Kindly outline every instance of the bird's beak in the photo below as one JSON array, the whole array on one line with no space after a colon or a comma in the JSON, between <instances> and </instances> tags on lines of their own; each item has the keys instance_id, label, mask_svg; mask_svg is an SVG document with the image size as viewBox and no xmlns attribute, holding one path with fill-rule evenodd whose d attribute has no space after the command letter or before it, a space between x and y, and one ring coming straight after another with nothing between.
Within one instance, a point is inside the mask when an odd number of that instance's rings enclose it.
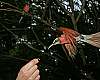
<instances>
[{"instance_id":1,"label":"bird's beak","mask_svg":"<svg viewBox=\"0 0 100 80\"><path fill-rule=\"evenodd\" d=\"M53 46L59 44L60 44L59 38L56 38L53 42L48 48L49 49Z\"/></svg>"}]
</instances>

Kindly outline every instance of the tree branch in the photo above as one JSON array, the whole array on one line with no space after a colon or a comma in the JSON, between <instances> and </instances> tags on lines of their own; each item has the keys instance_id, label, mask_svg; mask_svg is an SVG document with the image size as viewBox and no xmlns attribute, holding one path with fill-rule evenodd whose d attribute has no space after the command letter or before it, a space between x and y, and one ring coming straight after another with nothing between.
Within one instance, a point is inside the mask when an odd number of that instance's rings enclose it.
<instances>
[{"instance_id":1,"label":"tree branch","mask_svg":"<svg viewBox=\"0 0 100 80\"><path fill-rule=\"evenodd\" d=\"M43 12L42 19L44 19L45 14L48 6L49 0L46 0L45 9Z\"/></svg>"},{"instance_id":2,"label":"tree branch","mask_svg":"<svg viewBox=\"0 0 100 80\"><path fill-rule=\"evenodd\" d=\"M69 0L69 4L71 8L72 12L73 15L74 13L74 4L73 0Z\"/></svg>"},{"instance_id":3,"label":"tree branch","mask_svg":"<svg viewBox=\"0 0 100 80\"><path fill-rule=\"evenodd\" d=\"M6 9L0 9L0 11L11 11L16 12L21 14L25 13L18 10L9 8Z\"/></svg>"},{"instance_id":4,"label":"tree branch","mask_svg":"<svg viewBox=\"0 0 100 80\"><path fill-rule=\"evenodd\" d=\"M74 7L73 0L70 1L70 6L72 10L72 13L68 11L63 7L65 6L62 6L60 2L57 0L55 0L57 5L61 6L59 7L63 9L62 10L70 16L72 20L73 26L74 24L74 29L77 30L77 27L74 15Z\"/></svg>"},{"instance_id":5,"label":"tree branch","mask_svg":"<svg viewBox=\"0 0 100 80\"><path fill-rule=\"evenodd\" d=\"M14 36L16 40L19 40L18 35L15 34L6 27L1 23L0 23L4 29L5 29L9 32ZM27 45L27 46L35 51L40 53L41 51L33 47L27 43L26 42L22 42L26 45Z\"/></svg>"},{"instance_id":6,"label":"tree branch","mask_svg":"<svg viewBox=\"0 0 100 80\"><path fill-rule=\"evenodd\" d=\"M83 2L81 3L83 3L81 7L81 9L79 13L79 14L76 19L76 24L78 22L81 15L82 15L82 11L84 10L85 4L85 0L83 0Z\"/></svg>"},{"instance_id":7,"label":"tree branch","mask_svg":"<svg viewBox=\"0 0 100 80\"><path fill-rule=\"evenodd\" d=\"M31 29L37 40L37 42L38 42L44 47L45 46L40 40L37 35L33 29Z\"/></svg>"},{"instance_id":8,"label":"tree branch","mask_svg":"<svg viewBox=\"0 0 100 80\"><path fill-rule=\"evenodd\" d=\"M24 61L30 61L27 59L25 59L12 56L8 55L4 55L0 54L0 56L1 56L9 58L13 58L17 60Z\"/></svg>"},{"instance_id":9,"label":"tree branch","mask_svg":"<svg viewBox=\"0 0 100 80\"><path fill-rule=\"evenodd\" d=\"M2 3L10 6L16 9L19 9L17 7L9 3L8 3L1 1L0 2L1 3Z\"/></svg>"},{"instance_id":10,"label":"tree branch","mask_svg":"<svg viewBox=\"0 0 100 80\"><path fill-rule=\"evenodd\" d=\"M73 26L74 24L74 29L77 30L77 25L75 20L74 9L74 4L73 0L69 0L70 6L72 11L72 15L70 16L72 20Z\"/></svg>"}]
</instances>

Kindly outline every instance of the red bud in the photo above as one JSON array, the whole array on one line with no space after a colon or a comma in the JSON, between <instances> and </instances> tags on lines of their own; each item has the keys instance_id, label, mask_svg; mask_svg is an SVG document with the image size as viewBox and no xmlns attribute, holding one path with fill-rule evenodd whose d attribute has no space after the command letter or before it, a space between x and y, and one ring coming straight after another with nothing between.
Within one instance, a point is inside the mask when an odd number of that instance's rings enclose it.
<instances>
[{"instance_id":1,"label":"red bud","mask_svg":"<svg viewBox=\"0 0 100 80\"><path fill-rule=\"evenodd\" d=\"M29 4L25 4L23 9L25 13L26 12L29 12Z\"/></svg>"}]
</instances>

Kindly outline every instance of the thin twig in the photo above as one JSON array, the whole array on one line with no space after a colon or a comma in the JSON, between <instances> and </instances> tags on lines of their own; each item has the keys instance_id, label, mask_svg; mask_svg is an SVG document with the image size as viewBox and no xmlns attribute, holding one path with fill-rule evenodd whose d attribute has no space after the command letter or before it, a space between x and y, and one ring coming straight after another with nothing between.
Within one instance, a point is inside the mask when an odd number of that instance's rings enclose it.
<instances>
[{"instance_id":1,"label":"thin twig","mask_svg":"<svg viewBox=\"0 0 100 80\"><path fill-rule=\"evenodd\" d=\"M41 53L41 51L33 47L25 42L23 44L27 45L29 48L37 52Z\"/></svg>"},{"instance_id":2,"label":"thin twig","mask_svg":"<svg viewBox=\"0 0 100 80\"><path fill-rule=\"evenodd\" d=\"M37 40L43 47L45 46L42 42L42 40L41 42L37 35L33 29L31 29Z\"/></svg>"},{"instance_id":3,"label":"thin twig","mask_svg":"<svg viewBox=\"0 0 100 80\"><path fill-rule=\"evenodd\" d=\"M74 13L74 4L73 0L69 0L69 2L72 12L73 15Z\"/></svg>"},{"instance_id":4,"label":"thin twig","mask_svg":"<svg viewBox=\"0 0 100 80\"><path fill-rule=\"evenodd\" d=\"M13 58L17 60L25 61L29 61L30 60L26 59L16 57L9 55L4 55L0 54L0 56L11 58Z\"/></svg>"},{"instance_id":5,"label":"thin twig","mask_svg":"<svg viewBox=\"0 0 100 80\"><path fill-rule=\"evenodd\" d=\"M35 18L42 22L46 25L51 27L53 26L46 21L36 17L33 18Z\"/></svg>"},{"instance_id":6,"label":"thin twig","mask_svg":"<svg viewBox=\"0 0 100 80\"><path fill-rule=\"evenodd\" d=\"M1 23L0 24L1 26L9 32L17 39L18 39L18 36L11 31Z\"/></svg>"},{"instance_id":7,"label":"thin twig","mask_svg":"<svg viewBox=\"0 0 100 80\"><path fill-rule=\"evenodd\" d=\"M16 39L17 40L19 40L18 37L19 36L15 34L2 24L0 23L2 26L4 28L13 35ZM41 52L41 51L35 48L28 44L29 43L24 42L24 44L28 46L30 48L37 52Z\"/></svg>"},{"instance_id":8,"label":"thin twig","mask_svg":"<svg viewBox=\"0 0 100 80\"><path fill-rule=\"evenodd\" d=\"M45 6L45 10L43 12L42 19L44 19L44 15L45 16L48 5L47 5L49 2L49 0L47 0Z\"/></svg>"},{"instance_id":9,"label":"thin twig","mask_svg":"<svg viewBox=\"0 0 100 80\"><path fill-rule=\"evenodd\" d=\"M74 26L74 28L77 32L77 24L76 23L74 14L71 15L72 22Z\"/></svg>"},{"instance_id":10,"label":"thin twig","mask_svg":"<svg viewBox=\"0 0 100 80\"><path fill-rule=\"evenodd\" d=\"M74 8L74 4L73 0L71 0L69 1L72 12L72 15L70 16L72 20L73 26L74 24L74 29L77 30L77 27L75 19Z\"/></svg>"},{"instance_id":11,"label":"thin twig","mask_svg":"<svg viewBox=\"0 0 100 80\"><path fill-rule=\"evenodd\" d=\"M9 8L5 9L0 9L0 11L10 11L17 12L23 15L25 12L23 10L22 12L18 10ZM53 26L46 21L41 19L40 19L36 17L34 17L44 23L46 25L51 26ZM33 16L28 13L27 14L30 16Z\"/></svg>"},{"instance_id":12,"label":"thin twig","mask_svg":"<svg viewBox=\"0 0 100 80\"><path fill-rule=\"evenodd\" d=\"M82 11L84 10L85 4L85 0L83 0L83 2L81 3L83 3L81 7L81 9L79 13L79 14L76 19L76 24L78 22L81 15L82 15Z\"/></svg>"},{"instance_id":13,"label":"thin twig","mask_svg":"<svg viewBox=\"0 0 100 80\"><path fill-rule=\"evenodd\" d=\"M15 31L23 31L27 30L22 28L18 28L16 29L10 29L8 30ZM1 32L5 32L7 31L4 30L0 31L1 34Z\"/></svg>"},{"instance_id":14,"label":"thin twig","mask_svg":"<svg viewBox=\"0 0 100 80\"><path fill-rule=\"evenodd\" d=\"M0 11L11 11L16 12L22 14L24 13L20 11L15 9L8 8L6 9L0 9Z\"/></svg>"},{"instance_id":15,"label":"thin twig","mask_svg":"<svg viewBox=\"0 0 100 80\"><path fill-rule=\"evenodd\" d=\"M3 21L7 22L10 22L15 24L17 23L13 20L11 20L0 17L0 22L2 21L5 22Z\"/></svg>"},{"instance_id":16,"label":"thin twig","mask_svg":"<svg viewBox=\"0 0 100 80\"><path fill-rule=\"evenodd\" d=\"M43 53L39 50L26 43L23 42L23 44L27 45L29 48L39 53L42 53L43 54L51 57L55 59L55 57L49 54L44 52L45 53ZM0 23L2 26L4 28L9 32L18 40L18 36L15 34L2 24Z\"/></svg>"},{"instance_id":17,"label":"thin twig","mask_svg":"<svg viewBox=\"0 0 100 80\"><path fill-rule=\"evenodd\" d=\"M76 22L75 19L74 14L74 10L72 13L68 11L63 7L65 6L62 6L60 2L57 0L55 0L57 5L61 6L59 7L63 9L62 10L70 16L72 20L73 26L74 24L74 29L77 30ZM72 9L71 7L72 11L73 10L73 6L72 5L74 4L71 4ZM71 1L71 3L72 3L72 2Z\"/></svg>"},{"instance_id":18,"label":"thin twig","mask_svg":"<svg viewBox=\"0 0 100 80\"><path fill-rule=\"evenodd\" d=\"M10 6L16 9L19 9L17 7L9 3L8 3L1 1L0 2L1 3L2 3Z\"/></svg>"}]
</instances>

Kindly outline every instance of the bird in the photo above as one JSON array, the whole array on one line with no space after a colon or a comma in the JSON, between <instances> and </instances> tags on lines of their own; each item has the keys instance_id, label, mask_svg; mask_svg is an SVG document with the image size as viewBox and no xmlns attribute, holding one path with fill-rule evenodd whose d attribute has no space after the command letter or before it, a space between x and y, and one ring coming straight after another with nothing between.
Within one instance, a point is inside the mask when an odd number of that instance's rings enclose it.
<instances>
[{"instance_id":1,"label":"bird","mask_svg":"<svg viewBox=\"0 0 100 80\"><path fill-rule=\"evenodd\" d=\"M82 44L82 42L85 42L92 45L93 46L98 47L96 48L100 48L100 32L95 33L93 34L87 35L81 34L77 31L66 27L59 27L58 30L59 31L63 33L58 37L55 39L54 39L53 43L47 48L49 49L53 46L59 44L64 45L66 49L68 52L69 56L74 57L76 54L77 48L77 44L79 44L77 43Z\"/></svg>"}]
</instances>

